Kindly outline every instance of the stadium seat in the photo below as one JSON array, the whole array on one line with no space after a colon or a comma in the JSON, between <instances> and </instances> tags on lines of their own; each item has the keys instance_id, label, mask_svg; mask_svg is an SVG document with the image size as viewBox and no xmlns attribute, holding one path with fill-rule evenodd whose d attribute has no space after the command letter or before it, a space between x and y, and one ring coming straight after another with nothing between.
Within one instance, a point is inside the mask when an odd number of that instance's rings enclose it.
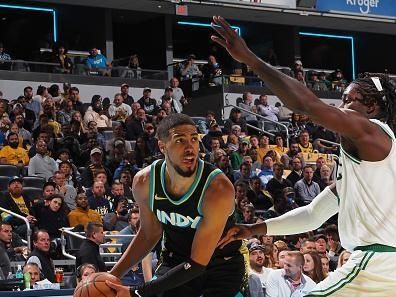
<instances>
[{"instance_id":1,"label":"stadium seat","mask_svg":"<svg viewBox=\"0 0 396 297\"><path fill-rule=\"evenodd\" d=\"M16 166L12 165L4 164L0 164L0 176L8 176L6 177L18 176L19 174L19 170Z\"/></svg>"},{"instance_id":2,"label":"stadium seat","mask_svg":"<svg viewBox=\"0 0 396 297\"><path fill-rule=\"evenodd\" d=\"M5 176L0 176L0 191L6 191L8 188L9 177Z\"/></svg>"},{"instance_id":3,"label":"stadium seat","mask_svg":"<svg viewBox=\"0 0 396 297\"><path fill-rule=\"evenodd\" d=\"M40 199L42 195L42 190L41 188L29 187L24 187L23 190L23 196L27 198L32 202L37 199Z\"/></svg>"},{"instance_id":4,"label":"stadium seat","mask_svg":"<svg viewBox=\"0 0 396 297\"><path fill-rule=\"evenodd\" d=\"M36 176L27 176L23 178L23 186L26 187L40 188L40 189L44 186L45 182L45 178L40 177Z\"/></svg>"}]
</instances>

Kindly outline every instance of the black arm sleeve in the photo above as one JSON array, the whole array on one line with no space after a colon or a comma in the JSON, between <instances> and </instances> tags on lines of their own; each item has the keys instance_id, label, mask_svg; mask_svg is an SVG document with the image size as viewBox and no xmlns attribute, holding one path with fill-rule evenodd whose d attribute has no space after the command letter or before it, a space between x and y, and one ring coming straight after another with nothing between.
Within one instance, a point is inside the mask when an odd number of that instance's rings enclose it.
<instances>
[{"instance_id":1,"label":"black arm sleeve","mask_svg":"<svg viewBox=\"0 0 396 297\"><path fill-rule=\"evenodd\" d=\"M179 286L197 277L202 274L205 270L206 266L201 265L191 260L184 262L173 268L166 273L162 276L154 280L137 287L131 287L130 291L130 295L134 297L139 295L143 297L155 295ZM137 291L138 295L134 292Z\"/></svg>"}]
</instances>

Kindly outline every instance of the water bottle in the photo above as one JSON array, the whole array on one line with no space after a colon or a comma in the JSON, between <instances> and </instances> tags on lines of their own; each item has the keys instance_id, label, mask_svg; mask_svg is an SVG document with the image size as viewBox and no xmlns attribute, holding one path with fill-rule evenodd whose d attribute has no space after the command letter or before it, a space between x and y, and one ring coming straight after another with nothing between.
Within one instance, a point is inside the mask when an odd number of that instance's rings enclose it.
<instances>
[{"instance_id":1,"label":"water bottle","mask_svg":"<svg viewBox=\"0 0 396 297\"><path fill-rule=\"evenodd\" d=\"M23 279L24 277L21 265L18 265L18 266L15 276L17 279Z\"/></svg>"},{"instance_id":2,"label":"water bottle","mask_svg":"<svg viewBox=\"0 0 396 297\"><path fill-rule=\"evenodd\" d=\"M25 289L30 289L31 285L31 276L29 272L27 272L23 274L24 278L24 285Z\"/></svg>"}]
</instances>

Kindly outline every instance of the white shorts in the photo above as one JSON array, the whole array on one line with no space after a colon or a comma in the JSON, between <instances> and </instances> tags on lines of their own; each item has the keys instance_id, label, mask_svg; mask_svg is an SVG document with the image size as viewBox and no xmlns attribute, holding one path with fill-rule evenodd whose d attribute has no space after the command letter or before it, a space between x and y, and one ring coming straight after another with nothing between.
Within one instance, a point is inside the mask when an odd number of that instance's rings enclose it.
<instances>
[{"instance_id":1,"label":"white shorts","mask_svg":"<svg viewBox=\"0 0 396 297\"><path fill-rule=\"evenodd\" d=\"M358 250L352 253L348 261L341 267L330 273L328 277L317 285L306 297L322 296L353 297L357 296L372 297L389 297L396 296L396 252L385 252L363 251Z\"/></svg>"}]
</instances>

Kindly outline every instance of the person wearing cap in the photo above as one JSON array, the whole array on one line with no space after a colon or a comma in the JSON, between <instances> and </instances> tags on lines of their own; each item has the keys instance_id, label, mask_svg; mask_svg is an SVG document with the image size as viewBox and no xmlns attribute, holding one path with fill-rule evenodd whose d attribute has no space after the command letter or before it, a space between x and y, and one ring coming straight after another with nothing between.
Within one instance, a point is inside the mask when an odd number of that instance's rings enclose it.
<instances>
[{"instance_id":1,"label":"person wearing cap","mask_svg":"<svg viewBox=\"0 0 396 297\"><path fill-rule=\"evenodd\" d=\"M264 246L259 243L261 242L259 242L252 241L248 243L247 247L249 251L249 274L252 274L257 276L260 280L263 289L264 287L265 289L265 284L267 280L267 278L269 274L273 269L265 267L265 253L264 255L265 248Z\"/></svg>"},{"instance_id":2,"label":"person wearing cap","mask_svg":"<svg viewBox=\"0 0 396 297\"><path fill-rule=\"evenodd\" d=\"M318 76L318 72L314 71L311 71L309 74L309 79L307 85L310 88L316 91L328 91L328 87L327 87L325 82L320 80Z\"/></svg>"},{"instance_id":3,"label":"person wearing cap","mask_svg":"<svg viewBox=\"0 0 396 297\"><path fill-rule=\"evenodd\" d=\"M231 109L229 117L225 122L224 125L224 134L228 134L227 135L231 134L233 125L238 125L241 127L241 131L245 134L248 132L246 122L241 116L242 116L240 109L234 107L234 108Z\"/></svg>"},{"instance_id":4,"label":"person wearing cap","mask_svg":"<svg viewBox=\"0 0 396 297\"><path fill-rule=\"evenodd\" d=\"M164 91L164 94L161 99L162 100L162 104L166 102L168 102L171 106L171 112L176 113L180 113L183 111L183 107L181 103L180 102L173 99L173 88L169 87L166 87Z\"/></svg>"},{"instance_id":5,"label":"person wearing cap","mask_svg":"<svg viewBox=\"0 0 396 297\"><path fill-rule=\"evenodd\" d=\"M123 102L124 99L121 93L116 93L118 94L115 94L113 102L110 106L108 110L109 115L113 121L119 121L124 122L126 118L132 114L132 112L131 107Z\"/></svg>"},{"instance_id":6,"label":"person wearing cap","mask_svg":"<svg viewBox=\"0 0 396 297\"><path fill-rule=\"evenodd\" d=\"M100 148L96 147L91 150L90 155L90 161L87 165L81 176L82 181L82 185L87 188L91 187L93 185L94 177L94 173L100 170L104 170L105 171L107 176L112 176L109 169L103 165L103 152Z\"/></svg>"},{"instance_id":7,"label":"person wearing cap","mask_svg":"<svg viewBox=\"0 0 396 297\"><path fill-rule=\"evenodd\" d=\"M39 176L45 178L46 181L52 177L57 170L57 164L55 160L51 157L47 155L48 150L47 143L43 140L38 140L36 144L36 154L30 159L28 167L28 175L33 176Z\"/></svg>"},{"instance_id":8,"label":"person wearing cap","mask_svg":"<svg viewBox=\"0 0 396 297\"><path fill-rule=\"evenodd\" d=\"M327 256L327 238L325 234L324 234L321 233L314 236L316 252L317 252L321 255Z\"/></svg>"},{"instance_id":9,"label":"person wearing cap","mask_svg":"<svg viewBox=\"0 0 396 297\"><path fill-rule=\"evenodd\" d=\"M301 60L297 59L298 60L295 60L294 64L291 68L292 70L292 74L296 79L298 75L298 71L299 72L301 71L303 76L305 76L303 65Z\"/></svg>"},{"instance_id":10,"label":"person wearing cap","mask_svg":"<svg viewBox=\"0 0 396 297\"><path fill-rule=\"evenodd\" d=\"M131 106L134 102L134 100L133 98L129 93L129 85L127 83L123 83L121 86L121 93L120 93L123 98L123 103L129 105L127 106Z\"/></svg>"},{"instance_id":11,"label":"person wearing cap","mask_svg":"<svg viewBox=\"0 0 396 297\"><path fill-rule=\"evenodd\" d=\"M185 80L190 79L196 77L201 77L202 75L202 73L199 68L197 64L195 64L195 58L196 58L194 54L190 54L187 58L187 60L182 64L181 68L181 72L182 80Z\"/></svg>"},{"instance_id":12,"label":"person wearing cap","mask_svg":"<svg viewBox=\"0 0 396 297\"><path fill-rule=\"evenodd\" d=\"M19 146L19 137L17 133L10 132L7 136L7 140L8 144L1 149L0 152L0 162L1 164L5 164L16 165L21 167L25 166L29 164L29 157L27 152L24 148L20 147Z\"/></svg>"},{"instance_id":13,"label":"person wearing cap","mask_svg":"<svg viewBox=\"0 0 396 297\"><path fill-rule=\"evenodd\" d=\"M140 103L141 108L145 110L146 114L151 116L155 115L158 109L158 107L156 99L152 98L151 97L151 89L147 87L146 86L143 90L143 95L138 101L139 105Z\"/></svg>"},{"instance_id":14,"label":"person wearing cap","mask_svg":"<svg viewBox=\"0 0 396 297\"><path fill-rule=\"evenodd\" d=\"M240 166L242 163L243 157L247 155L248 154L249 146L249 141L245 139L244 139L239 143L239 147L237 151L233 152L230 156L230 160L233 170L238 170Z\"/></svg>"},{"instance_id":15,"label":"person wearing cap","mask_svg":"<svg viewBox=\"0 0 396 297\"><path fill-rule=\"evenodd\" d=\"M8 187L8 191L4 193L2 199L0 199L0 206L13 212L24 217L28 220L30 224L34 224L36 220L34 216L31 213L31 202L28 198L23 195L23 183L22 178L15 176L9 179ZM15 232L21 236L26 237L27 228L24 221L7 213L3 212L1 215L2 220L11 223Z\"/></svg>"}]
</instances>

